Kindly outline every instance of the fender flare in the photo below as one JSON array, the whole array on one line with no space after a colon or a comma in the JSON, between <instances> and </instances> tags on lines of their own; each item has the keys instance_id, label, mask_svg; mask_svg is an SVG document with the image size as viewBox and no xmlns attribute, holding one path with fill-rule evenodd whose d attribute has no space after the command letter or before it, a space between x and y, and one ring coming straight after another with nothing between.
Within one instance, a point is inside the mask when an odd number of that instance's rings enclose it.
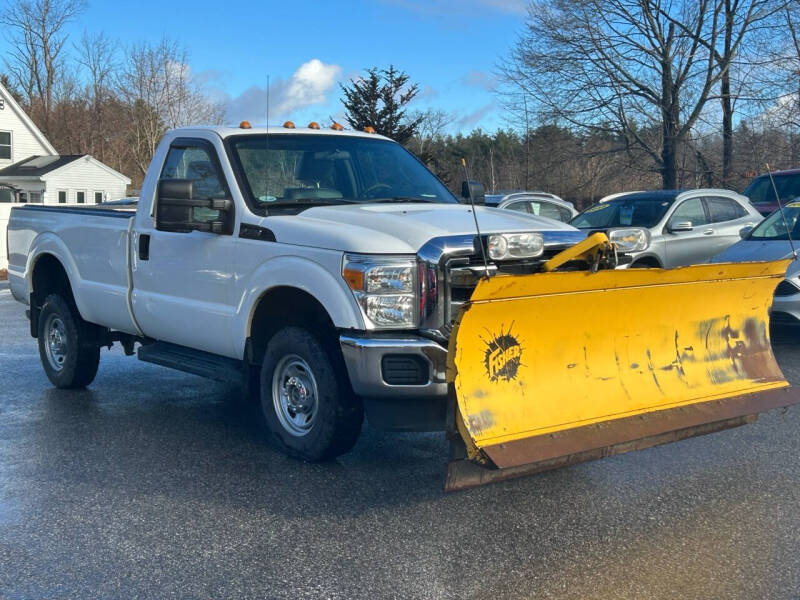
<instances>
[{"instance_id":1,"label":"fender flare","mask_svg":"<svg viewBox=\"0 0 800 600\"><path fill-rule=\"evenodd\" d=\"M275 288L284 287L295 288L308 294L317 300L328 314L335 327L341 329L364 329L365 325L359 308L351 291L342 278L337 278L326 268L313 260L297 256L280 256L266 261L250 275L236 307L236 343L240 345L237 349L243 354L245 342L249 336L255 311L262 297Z\"/></svg>"}]
</instances>

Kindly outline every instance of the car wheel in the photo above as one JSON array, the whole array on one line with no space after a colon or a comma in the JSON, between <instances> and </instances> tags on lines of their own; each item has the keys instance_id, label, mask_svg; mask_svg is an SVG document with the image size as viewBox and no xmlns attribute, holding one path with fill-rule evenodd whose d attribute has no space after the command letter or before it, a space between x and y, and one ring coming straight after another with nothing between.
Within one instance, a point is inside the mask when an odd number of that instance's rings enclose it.
<instances>
[{"instance_id":1,"label":"car wheel","mask_svg":"<svg viewBox=\"0 0 800 600\"><path fill-rule=\"evenodd\" d=\"M39 316L38 341L40 357L45 373L53 385L62 389L82 388L90 384L95 378L99 363L100 347L96 340L92 325L82 319L73 304L56 293L46 297Z\"/></svg>"},{"instance_id":2,"label":"car wheel","mask_svg":"<svg viewBox=\"0 0 800 600\"><path fill-rule=\"evenodd\" d=\"M352 393L343 364L338 369L334 348L328 347L316 336L303 327L291 326L282 329L275 334L267 345L262 364L260 378L260 395L262 411L274 442L288 455L310 461L319 461L333 458L350 450L359 436L363 420L363 407L359 399Z\"/></svg>"}]
</instances>

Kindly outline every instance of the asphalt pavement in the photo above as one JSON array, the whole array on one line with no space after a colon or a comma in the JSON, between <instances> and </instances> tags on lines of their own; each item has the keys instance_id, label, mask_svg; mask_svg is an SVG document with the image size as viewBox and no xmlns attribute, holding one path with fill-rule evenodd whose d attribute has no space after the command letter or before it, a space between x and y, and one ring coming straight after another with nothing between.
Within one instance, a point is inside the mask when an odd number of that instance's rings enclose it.
<instances>
[{"instance_id":1,"label":"asphalt pavement","mask_svg":"<svg viewBox=\"0 0 800 600\"><path fill-rule=\"evenodd\" d=\"M236 402L237 389L139 362L117 350L103 350L99 376L88 390L67 392L52 389L40 366L35 340L29 337L23 307L12 301L6 283L0 283L0 599L181 598L654 598L797 599L800 593L800 408L770 412L750 426L450 495L442 493L447 446L441 434L385 434L367 427L353 452L332 463L312 465L286 458L264 443L256 413ZM776 353L787 377L800 385L800 333L788 332L776 340Z\"/></svg>"}]
</instances>

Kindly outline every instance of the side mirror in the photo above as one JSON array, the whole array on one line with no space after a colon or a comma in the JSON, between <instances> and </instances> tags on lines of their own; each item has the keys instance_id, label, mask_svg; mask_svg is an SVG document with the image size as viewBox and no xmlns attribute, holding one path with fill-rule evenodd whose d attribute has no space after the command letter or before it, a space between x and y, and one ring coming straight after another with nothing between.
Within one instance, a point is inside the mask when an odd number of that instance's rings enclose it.
<instances>
[{"instance_id":1,"label":"side mirror","mask_svg":"<svg viewBox=\"0 0 800 600\"><path fill-rule=\"evenodd\" d=\"M156 206L156 229L162 231L180 232L203 231L220 234L225 233L231 233L233 203L228 199L195 198L194 181L186 179L159 180L157 191Z\"/></svg>"},{"instance_id":2,"label":"side mirror","mask_svg":"<svg viewBox=\"0 0 800 600\"><path fill-rule=\"evenodd\" d=\"M461 188L461 195L465 203L469 203L471 197L475 204L485 204L485 188L479 181L463 181Z\"/></svg>"},{"instance_id":3,"label":"side mirror","mask_svg":"<svg viewBox=\"0 0 800 600\"><path fill-rule=\"evenodd\" d=\"M739 230L739 234L741 239L746 239L754 228L754 226L752 225L747 225L745 226Z\"/></svg>"},{"instance_id":4,"label":"side mirror","mask_svg":"<svg viewBox=\"0 0 800 600\"><path fill-rule=\"evenodd\" d=\"M693 225L691 221L679 221L671 223L668 227L668 231L672 233L677 232L684 232L693 230Z\"/></svg>"}]
</instances>

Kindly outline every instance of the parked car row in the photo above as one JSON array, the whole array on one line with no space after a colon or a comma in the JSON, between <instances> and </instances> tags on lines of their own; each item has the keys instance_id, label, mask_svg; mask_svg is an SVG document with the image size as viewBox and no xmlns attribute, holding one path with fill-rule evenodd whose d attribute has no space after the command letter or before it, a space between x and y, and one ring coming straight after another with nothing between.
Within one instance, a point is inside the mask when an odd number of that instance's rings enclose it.
<instances>
[{"instance_id":1,"label":"parked car row","mask_svg":"<svg viewBox=\"0 0 800 600\"><path fill-rule=\"evenodd\" d=\"M733 262L773 260L792 256L794 250L790 240L800 240L800 169L775 172L755 177L742 194L730 190L713 189L637 191L617 193L605 197L579 214L571 203L546 192L515 192L485 195L485 205L559 220L588 233L614 231L618 236L624 235L634 242L636 250L628 253L631 260L619 268L670 268L706 262ZM800 262L796 262L788 269L785 280L776 289L772 311L774 321L800 323ZM779 209L776 194L780 199L784 214Z\"/></svg>"}]
</instances>

